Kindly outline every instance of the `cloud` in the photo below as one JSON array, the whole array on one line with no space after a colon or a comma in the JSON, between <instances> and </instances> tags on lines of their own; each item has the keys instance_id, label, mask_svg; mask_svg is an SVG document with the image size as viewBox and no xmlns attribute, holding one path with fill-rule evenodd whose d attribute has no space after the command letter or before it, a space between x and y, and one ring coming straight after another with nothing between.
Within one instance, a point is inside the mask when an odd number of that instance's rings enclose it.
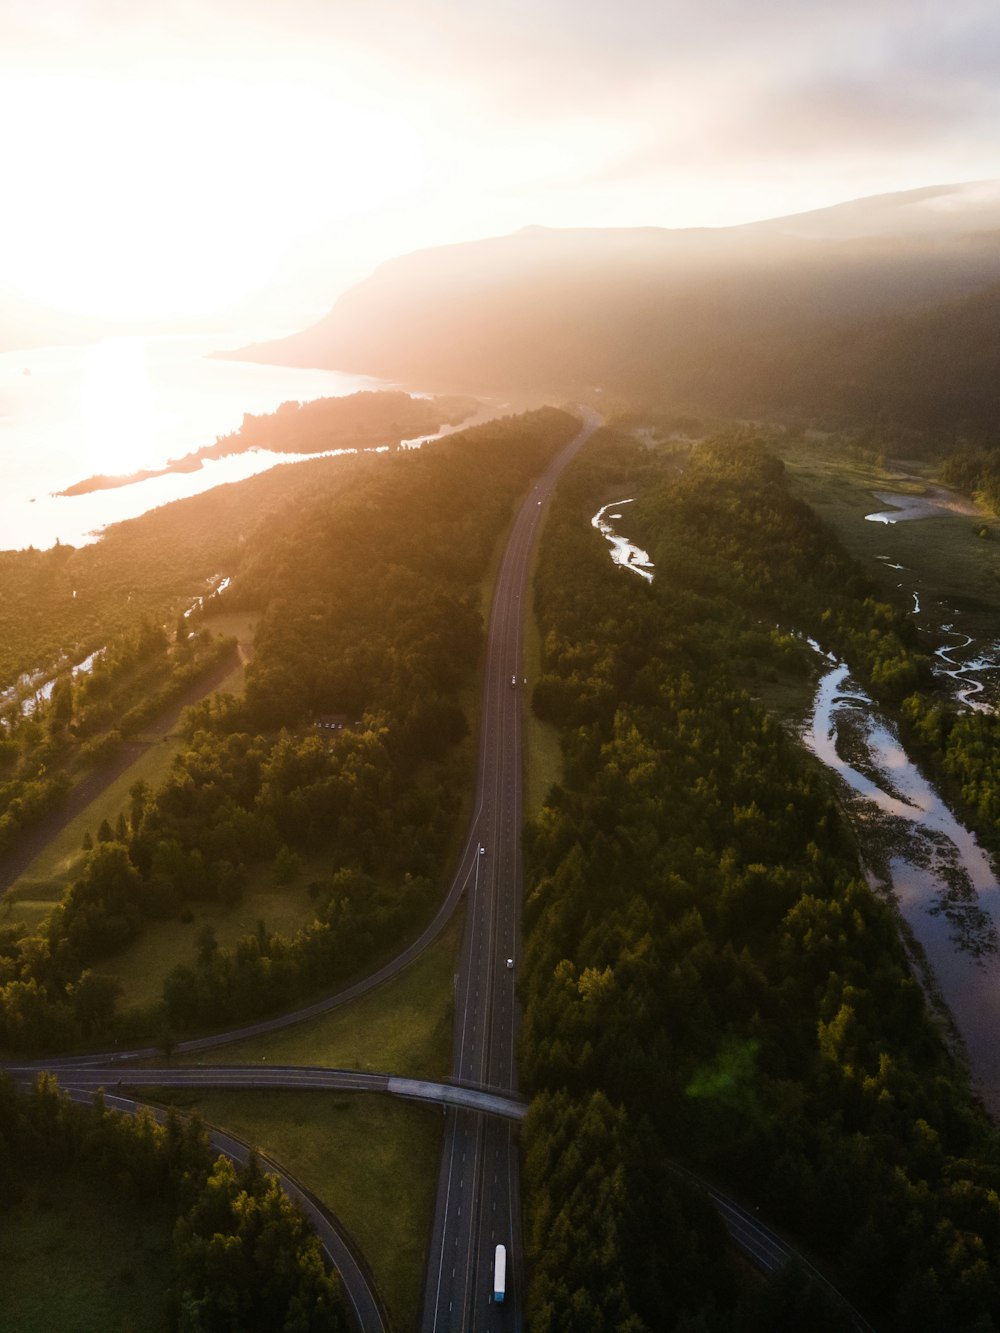
<instances>
[{"instance_id":1,"label":"cloud","mask_svg":"<svg viewBox=\"0 0 1000 1333\"><path fill-rule=\"evenodd\" d=\"M9 196L37 201L37 161L65 151L64 122L57 117L49 144L42 132L49 81L64 82L61 104L86 109L69 84L131 85L134 123L148 117L147 156L177 160L176 195L197 186L199 162L222 197L265 188L269 210L287 217L288 248L310 227L355 245L360 229L392 250L525 225L677 225L736 222L934 182L993 176L1000 98L1000 6L989 0L774 0L626 0L320 0L175 0L167 6L144 0L5 0L0 7L0 90L8 123L19 123L21 175L8 163ZM87 149L98 159L110 139L97 126Z\"/></svg>"},{"instance_id":2,"label":"cloud","mask_svg":"<svg viewBox=\"0 0 1000 1333\"><path fill-rule=\"evenodd\" d=\"M751 6L715 2L700 8L669 42L663 35L677 15L677 5L660 6L625 78L612 59L596 78L600 113L621 129L609 152L598 150L579 172L554 163L552 187L560 191L639 188L660 180L748 174L798 171L815 182L846 179L855 164L861 193L993 173L1000 97L994 71L1000 67L1000 10L992 3L964 0L932 15L911 3L864 3L848 0L835 6L776 0ZM586 4L571 55L547 93L556 108L580 82L580 59L600 59L588 46L601 27L588 27L594 6ZM629 33L642 6L628 6Z\"/></svg>"},{"instance_id":3,"label":"cloud","mask_svg":"<svg viewBox=\"0 0 1000 1333\"><path fill-rule=\"evenodd\" d=\"M783 87L760 94L722 128L715 149L721 153L752 153L763 158L788 155L820 158L829 154L861 153L867 157L921 147L938 142L954 125L967 119L968 109L948 89L915 85L910 79L891 82L865 80L854 76Z\"/></svg>"}]
</instances>

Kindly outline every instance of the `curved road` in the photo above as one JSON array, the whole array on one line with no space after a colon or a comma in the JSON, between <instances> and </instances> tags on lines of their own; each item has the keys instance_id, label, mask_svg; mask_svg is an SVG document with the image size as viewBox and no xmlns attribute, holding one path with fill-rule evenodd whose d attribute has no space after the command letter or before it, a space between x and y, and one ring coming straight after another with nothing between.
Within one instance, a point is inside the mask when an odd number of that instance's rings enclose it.
<instances>
[{"instance_id":1,"label":"curved road","mask_svg":"<svg viewBox=\"0 0 1000 1333\"><path fill-rule=\"evenodd\" d=\"M704 1178L675 1163L668 1169L703 1191L719 1215L731 1240L756 1268L769 1277L789 1265L795 1265L835 1304L856 1333L875 1333L874 1329L834 1286L801 1254L790 1246L754 1214L723 1193Z\"/></svg>"},{"instance_id":2,"label":"curved road","mask_svg":"<svg viewBox=\"0 0 1000 1333\"><path fill-rule=\"evenodd\" d=\"M327 1263L339 1273L358 1328L364 1333L389 1333L390 1321L382 1305L363 1259L350 1240L342 1225L318 1199L265 1154L256 1149L257 1159L265 1171L276 1176L285 1192L301 1209L314 1228ZM240 1139L216 1129L208 1129L209 1139L214 1150L228 1157L238 1165L245 1165L253 1149ZM104 1099L106 1107L133 1115L144 1109L162 1122L167 1113L120 1095L106 1095ZM90 1103L95 1085L84 1088L74 1085L62 1089L74 1100Z\"/></svg>"},{"instance_id":3,"label":"curved road","mask_svg":"<svg viewBox=\"0 0 1000 1333\"><path fill-rule=\"evenodd\" d=\"M488 1114L521 1119L528 1109L523 1102L493 1094L377 1074L299 1067L222 1066L190 1069L143 1069L120 1080L121 1068L64 1070L66 1094L77 1100L89 1102L96 1090L143 1083L177 1087L301 1088L384 1093L467 1106ZM765 1275L770 1276L791 1263L797 1266L834 1301L856 1333L875 1333L870 1324L809 1261L754 1215L702 1177L675 1163L669 1169L703 1191L719 1214L734 1245ZM315 1196L258 1149L257 1155L264 1168L277 1176L286 1192L299 1203L315 1228L328 1261L339 1270L361 1333L387 1333L388 1320L366 1265L343 1226ZM246 1162L251 1147L233 1136L215 1129L209 1131L212 1146L238 1163ZM117 1092L104 1095L105 1105L134 1115L142 1106L162 1122L167 1112L135 1101ZM18 1080L31 1080L44 1066L27 1065L7 1068Z\"/></svg>"}]
</instances>

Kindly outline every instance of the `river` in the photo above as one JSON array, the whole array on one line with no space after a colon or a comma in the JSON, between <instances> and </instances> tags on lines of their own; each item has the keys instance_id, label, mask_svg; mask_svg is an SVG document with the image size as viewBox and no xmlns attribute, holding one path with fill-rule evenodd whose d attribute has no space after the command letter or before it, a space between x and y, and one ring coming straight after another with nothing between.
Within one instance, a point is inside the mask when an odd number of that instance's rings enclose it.
<instances>
[{"instance_id":1,"label":"river","mask_svg":"<svg viewBox=\"0 0 1000 1333\"><path fill-rule=\"evenodd\" d=\"M851 680L846 665L830 660L817 689L811 720L802 738L810 749L848 785L863 837L883 839L888 850L888 890L924 953L938 991L950 1011L965 1048L973 1079L993 1115L1000 1115L1000 888L989 860L973 835L962 826L907 756L891 723L881 716L873 700Z\"/></svg>"}]
</instances>

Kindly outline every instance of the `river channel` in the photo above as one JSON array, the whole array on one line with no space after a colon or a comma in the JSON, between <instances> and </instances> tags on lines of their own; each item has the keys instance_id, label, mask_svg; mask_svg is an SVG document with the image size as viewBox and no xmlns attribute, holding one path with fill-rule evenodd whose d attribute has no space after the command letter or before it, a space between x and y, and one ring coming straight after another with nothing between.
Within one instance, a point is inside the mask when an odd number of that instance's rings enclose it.
<instances>
[{"instance_id":1,"label":"river channel","mask_svg":"<svg viewBox=\"0 0 1000 1333\"><path fill-rule=\"evenodd\" d=\"M815 698L811 720L802 736L806 744L847 786L862 835L885 847L889 883L882 887L893 895L901 914L924 953L937 990L951 1014L966 1051L973 1079L992 1114L1000 1116L1000 887L990 861L971 833L962 826L907 756L891 723L881 716L873 700L851 680L847 666L828 658Z\"/></svg>"}]
</instances>

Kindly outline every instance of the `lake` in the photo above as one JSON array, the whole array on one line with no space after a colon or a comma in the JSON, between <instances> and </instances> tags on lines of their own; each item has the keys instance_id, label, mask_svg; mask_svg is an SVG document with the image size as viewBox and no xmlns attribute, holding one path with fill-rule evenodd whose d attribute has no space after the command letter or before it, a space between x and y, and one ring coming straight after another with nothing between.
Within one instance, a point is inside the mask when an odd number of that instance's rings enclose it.
<instances>
[{"instance_id":1,"label":"lake","mask_svg":"<svg viewBox=\"0 0 1000 1333\"><path fill-rule=\"evenodd\" d=\"M167 475L120 488L67 498L52 494L94 474L118 475L162 465L237 429L245 413L264 414L288 400L304 401L390 386L361 375L210 359L211 351L247 344L247 331L227 335L112 338L90 345L36 348L0 354L0 458L4 475L0 494L0 549L86 544L103 525L139 515L150 508L249 476L285 460L285 456L256 452L207 462L199 472Z\"/></svg>"}]
</instances>

